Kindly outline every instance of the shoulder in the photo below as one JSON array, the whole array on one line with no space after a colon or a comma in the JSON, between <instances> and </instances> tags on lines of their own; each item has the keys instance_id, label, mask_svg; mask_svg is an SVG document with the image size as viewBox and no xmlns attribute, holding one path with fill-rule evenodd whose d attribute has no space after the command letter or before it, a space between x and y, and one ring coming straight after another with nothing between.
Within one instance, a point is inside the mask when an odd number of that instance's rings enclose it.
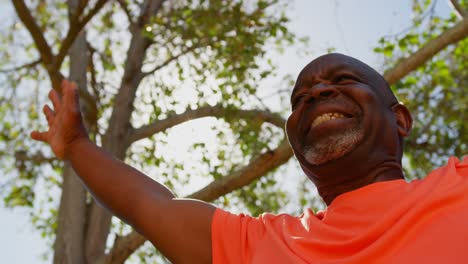
<instances>
[{"instance_id":1,"label":"shoulder","mask_svg":"<svg viewBox=\"0 0 468 264\"><path fill-rule=\"evenodd\" d=\"M468 190L468 157L464 157L464 159L459 159L455 157L450 157L445 165L438 168L429 173L424 179L420 180L415 180L411 182L411 186L415 189L428 189L432 192L436 192L438 190L444 193L452 193L454 189L464 188Z\"/></svg>"},{"instance_id":2,"label":"shoulder","mask_svg":"<svg viewBox=\"0 0 468 264\"><path fill-rule=\"evenodd\" d=\"M433 171L428 174L426 178L437 178L443 176L443 177L448 176L455 176L468 177L468 156L466 156L461 160L456 157L450 157L445 165L433 170Z\"/></svg>"},{"instance_id":3,"label":"shoulder","mask_svg":"<svg viewBox=\"0 0 468 264\"><path fill-rule=\"evenodd\" d=\"M232 213L219 208L217 208L214 214L213 218L213 222L216 222L224 224L228 224L231 222L241 222L245 223L254 222L261 223L265 224L280 221L297 221L303 218L309 217L309 213L305 213L299 216L293 216L289 214L283 214L263 213L256 217L251 216L243 213L237 214Z\"/></svg>"},{"instance_id":4,"label":"shoulder","mask_svg":"<svg viewBox=\"0 0 468 264\"><path fill-rule=\"evenodd\" d=\"M308 230L311 222L320 221L323 216L320 212L316 214L310 209L306 209L303 214L296 216L284 213L279 214L267 213L263 213L257 217L253 217L245 214L234 214L218 208L213 216L212 229L216 229L220 231L226 232L226 229L235 230L240 233L245 232L253 236L258 237L262 236L266 233L273 232L284 232L285 228L290 230L303 229Z\"/></svg>"}]
</instances>

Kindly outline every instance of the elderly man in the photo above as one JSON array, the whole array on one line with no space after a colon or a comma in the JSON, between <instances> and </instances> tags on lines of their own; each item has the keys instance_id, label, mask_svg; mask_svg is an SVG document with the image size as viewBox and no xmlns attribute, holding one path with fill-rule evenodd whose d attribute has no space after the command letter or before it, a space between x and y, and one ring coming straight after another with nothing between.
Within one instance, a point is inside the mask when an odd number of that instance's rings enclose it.
<instances>
[{"instance_id":1,"label":"elderly man","mask_svg":"<svg viewBox=\"0 0 468 264\"><path fill-rule=\"evenodd\" d=\"M174 263L417 263L463 263L468 261L467 241L468 237L468 158L461 162L452 157L447 165L432 172L425 179L409 183L405 181L401 165L404 137L408 135L413 120L405 106L399 104L382 76L362 62L342 54L327 54L313 61L300 73L291 97L292 113L285 128L291 145L305 173L312 180L328 207L325 211L316 213L308 210L299 216L264 214L257 218L243 215L234 215L203 202L176 198L168 189L134 169L113 158L90 141L83 126L79 111L77 89L73 84L63 81L63 99L53 90L49 95L55 110L45 105L44 112L49 124L49 130L45 132L32 132L32 138L49 143L57 157L69 161L93 195L115 214L137 229Z\"/></svg>"}]
</instances>

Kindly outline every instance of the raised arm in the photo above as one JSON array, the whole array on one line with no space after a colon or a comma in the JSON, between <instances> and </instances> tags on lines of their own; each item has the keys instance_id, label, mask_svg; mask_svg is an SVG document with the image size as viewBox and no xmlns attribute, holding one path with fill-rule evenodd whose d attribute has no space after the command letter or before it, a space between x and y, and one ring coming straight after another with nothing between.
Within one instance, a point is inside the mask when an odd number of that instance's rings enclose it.
<instances>
[{"instance_id":1,"label":"raised arm","mask_svg":"<svg viewBox=\"0 0 468 264\"><path fill-rule=\"evenodd\" d=\"M174 263L211 263L211 222L215 207L202 201L176 198L169 189L135 169L114 158L109 154L89 140L81 118L78 102L78 93L76 85L65 80L62 83L63 98L53 89L49 94L54 110L47 105L42 108L50 128L45 132L32 131L31 138L48 143L58 158L69 161L88 189L99 202L146 237L168 258Z\"/></svg>"}]
</instances>

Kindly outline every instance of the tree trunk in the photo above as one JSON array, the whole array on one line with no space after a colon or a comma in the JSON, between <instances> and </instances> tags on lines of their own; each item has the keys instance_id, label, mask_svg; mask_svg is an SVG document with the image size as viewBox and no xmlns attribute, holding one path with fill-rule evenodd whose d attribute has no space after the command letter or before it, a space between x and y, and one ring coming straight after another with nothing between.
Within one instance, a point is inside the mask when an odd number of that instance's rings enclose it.
<instances>
[{"instance_id":1,"label":"tree trunk","mask_svg":"<svg viewBox=\"0 0 468 264\"><path fill-rule=\"evenodd\" d=\"M63 178L62 193L58 215L58 228L54 248L54 253L53 264L66 263L80 264L84 262L84 244L86 220L87 209L86 202L86 191L80 180L71 167L70 163L65 163L63 171ZM79 88L86 90L87 84L86 73L88 62L86 36L85 30L78 35L69 51L70 61L70 69L69 78L77 83ZM80 0L69 0L69 13L71 17L80 4ZM85 121L85 125L89 127L90 124ZM85 112L88 109L80 109Z\"/></svg>"},{"instance_id":2,"label":"tree trunk","mask_svg":"<svg viewBox=\"0 0 468 264\"><path fill-rule=\"evenodd\" d=\"M72 169L70 164L66 163L63 170L63 178L62 193L58 215L58 229L56 234L56 238L54 246L54 254L53 263L56 264L68 263L79 264L84 263L83 249L84 247L84 232L86 216L86 192L83 187L77 176Z\"/></svg>"},{"instance_id":3,"label":"tree trunk","mask_svg":"<svg viewBox=\"0 0 468 264\"><path fill-rule=\"evenodd\" d=\"M164 0L146 0L141 6L140 16L136 26L132 31L132 37L129 48L127 52L127 58L124 69L124 73L119 90L114 102L113 111L109 122L109 126L103 140L103 148L105 149L118 159L124 160L127 148L129 147L129 132L132 128L130 118L133 111L133 104L138 87L143 77L141 69L147 50L152 42L142 34L142 29L159 10ZM111 224L112 215L105 209L101 207L94 201L87 221L88 225L87 227L85 245L86 259L87 263L96 263L102 261L105 256L105 247Z\"/></svg>"}]
</instances>

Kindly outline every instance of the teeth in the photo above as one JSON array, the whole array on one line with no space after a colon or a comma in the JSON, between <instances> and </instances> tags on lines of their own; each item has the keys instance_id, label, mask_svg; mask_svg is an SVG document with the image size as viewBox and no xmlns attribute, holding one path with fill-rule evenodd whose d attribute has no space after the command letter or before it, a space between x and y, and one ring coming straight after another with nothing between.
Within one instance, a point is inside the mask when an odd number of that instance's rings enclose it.
<instances>
[{"instance_id":1,"label":"teeth","mask_svg":"<svg viewBox=\"0 0 468 264\"><path fill-rule=\"evenodd\" d=\"M314 127L324 122L335 119L340 118L345 118L345 116L343 114L334 112L335 113L326 113L319 116L314 119L312 123L312 127Z\"/></svg>"}]
</instances>

